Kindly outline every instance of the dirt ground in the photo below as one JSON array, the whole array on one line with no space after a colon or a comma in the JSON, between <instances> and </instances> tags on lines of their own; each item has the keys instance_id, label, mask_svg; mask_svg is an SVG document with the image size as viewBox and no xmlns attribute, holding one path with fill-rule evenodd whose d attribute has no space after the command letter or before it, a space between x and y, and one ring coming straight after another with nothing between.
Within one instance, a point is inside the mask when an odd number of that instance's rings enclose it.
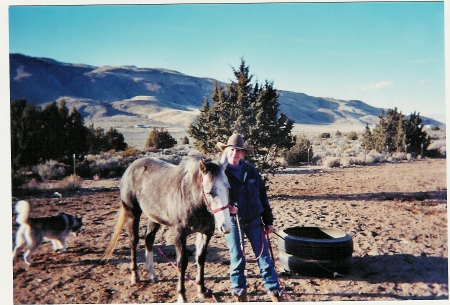
<instances>
[{"instance_id":1,"label":"dirt ground","mask_svg":"<svg viewBox=\"0 0 450 305\"><path fill-rule=\"evenodd\" d=\"M354 265L349 274L339 277L291 274L282 270L277 257L275 263L286 294L286 301L364 301L409 300L448 300L448 249L446 159L438 159L358 167L330 169L289 168L273 177L269 186L270 201L276 218L275 227L277 232L292 226L308 226L331 227L344 231L352 236ZM52 253L50 242L44 243L34 256L35 266L27 268L20 256L13 261L13 296L15 304L46 303L156 303L176 302L177 272L171 264L175 259L171 229L163 227L158 234L155 244L155 269L159 277L159 283L150 283L144 270L144 244L142 239L138 249L138 261L142 281L133 286L129 280L129 250L125 231L121 236L112 259L107 264L99 262L109 242L119 204L118 179L98 181L84 181L82 190L62 193L62 198L51 198L54 189L33 197L13 198L12 205L18 199L25 199L31 202L33 216L54 215L62 211L84 217L84 232L78 237L68 237L66 253ZM230 295L228 253L225 238L216 231L210 243L206 265L206 286L213 291L213 298L198 300L193 284L187 281L187 294L189 302L235 302ZM269 301L256 264L247 263L249 302ZM195 275L194 256L189 257L188 276L194 280ZM278 253L277 236L272 234L271 239L275 257ZM195 241L193 236L189 239L188 248L194 250ZM144 234L145 221L141 221L141 234ZM17 229L12 214L13 233Z\"/></svg>"}]
</instances>

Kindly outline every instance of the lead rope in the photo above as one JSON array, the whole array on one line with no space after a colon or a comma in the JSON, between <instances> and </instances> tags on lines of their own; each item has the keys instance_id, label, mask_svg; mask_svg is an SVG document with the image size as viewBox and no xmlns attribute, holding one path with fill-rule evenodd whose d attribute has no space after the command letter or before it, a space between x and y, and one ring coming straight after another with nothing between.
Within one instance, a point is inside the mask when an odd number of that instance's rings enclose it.
<instances>
[{"instance_id":1,"label":"lead rope","mask_svg":"<svg viewBox=\"0 0 450 305\"><path fill-rule=\"evenodd\" d=\"M287 294L284 286L276 270L275 265L275 260L271 244L270 235L268 231L266 229L266 236L268 241L269 249L272 259L274 266L276 276L277 274L277 279L281 289L282 294L286 297L286 299L288 298L288 294Z\"/></svg>"},{"instance_id":2,"label":"lead rope","mask_svg":"<svg viewBox=\"0 0 450 305\"><path fill-rule=\"evenodd\" d=\"M260 254L256 257L252 259L247 259L246 257L245 250L242 237L240 223L239 218L237 213L236 218L237 224L239 233L240 247L243 255L246 260L250 262L254 262L258 260L261 256L263 252L264 246L264 241L263 243L264 236L264 232L262 231L261 235L262 241L261 243L262 245Z\"/></svg>"}]
</instances>

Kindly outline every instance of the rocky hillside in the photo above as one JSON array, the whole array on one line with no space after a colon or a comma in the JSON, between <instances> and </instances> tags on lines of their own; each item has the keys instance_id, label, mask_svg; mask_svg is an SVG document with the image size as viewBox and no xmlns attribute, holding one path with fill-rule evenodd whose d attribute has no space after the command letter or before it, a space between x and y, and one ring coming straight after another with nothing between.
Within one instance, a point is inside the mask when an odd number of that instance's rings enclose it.
<instances>
[{"instance_id":1,"label":"rocky hillside","mask_svg":"<svg viewBox=\"0 0 450 305\"><path fill-rule=\"evenodd\" d=\"M86 123L94 123L99 126L146 126L185 127L194 120L205 97L209 96L215 79L189 76L176 71L162 69L140 68L133 66L106 66L98 67L80 64L63 63L49 58L36 58L18 54L10 54L10 99L24 98L40 106L49 102L64 99L69 107L75 106L85 118ZM375 124L382 110L355 100L348 101L326 98L314 97L301 93L279 90L280 111L285 113L298 124L328 125L337 124L350 124L363 127L366 123ZM438 122L424 118L427 124L441 124Z\"/></svg>"}]
</instances>

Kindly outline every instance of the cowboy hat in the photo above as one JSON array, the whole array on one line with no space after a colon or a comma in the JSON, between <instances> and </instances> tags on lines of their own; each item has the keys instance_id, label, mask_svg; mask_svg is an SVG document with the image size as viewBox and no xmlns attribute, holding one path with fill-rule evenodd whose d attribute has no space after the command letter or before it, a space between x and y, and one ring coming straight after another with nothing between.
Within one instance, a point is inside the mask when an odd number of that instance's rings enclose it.
<instances>
[{"instance_id":1,"label":"cowboy hat","mask_svg":"<svg viewBox=\"0 0 450 305\"><path fill-rule=\"evenodd\" d=\"M251 152L254 150L250 148L245 148L245 145L244 140L240 134L233 134L233 135L229 137L227 144L226 144L219 142L215 145L220 149L223 150L227 147L232 147L238 149L243 150L247 152Z\"/></svg>"}]
</instances>

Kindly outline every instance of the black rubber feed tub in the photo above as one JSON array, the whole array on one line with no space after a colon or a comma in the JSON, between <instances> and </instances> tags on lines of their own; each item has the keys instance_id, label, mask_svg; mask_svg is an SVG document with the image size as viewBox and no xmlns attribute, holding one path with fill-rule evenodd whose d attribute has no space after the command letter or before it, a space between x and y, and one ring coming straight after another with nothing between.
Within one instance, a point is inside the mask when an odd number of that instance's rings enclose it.
<instances>
[{"instance_id":1,"label":"black rubber feed tub","mask_svg":"<svg viewBox=\"0 0 450 305\"><path fill-rule=\"evenodd\" d=\"M342 273L347 273L352 264L353 242L351 236L342 231L336 229L315 227L292 227L283 230L278 236L278 246L280 262L285 270L296 273L327 271Z\"/></svg>"},{"instance_id":2,"label":"black rubber feed tub","mask_svg":"<svg viewBox=\"0 0 450 305\"><path fill-rule=\"evenodd\" d=\"M342 275L349 274L353 265L353 257L349 257L345 259L333 260L310 260L299 258L283 252L279 252L279 262L281 266L285 271L301 275L321 276L328 277L335 277L337 274Z\"/></svg>"}]
</instances>

